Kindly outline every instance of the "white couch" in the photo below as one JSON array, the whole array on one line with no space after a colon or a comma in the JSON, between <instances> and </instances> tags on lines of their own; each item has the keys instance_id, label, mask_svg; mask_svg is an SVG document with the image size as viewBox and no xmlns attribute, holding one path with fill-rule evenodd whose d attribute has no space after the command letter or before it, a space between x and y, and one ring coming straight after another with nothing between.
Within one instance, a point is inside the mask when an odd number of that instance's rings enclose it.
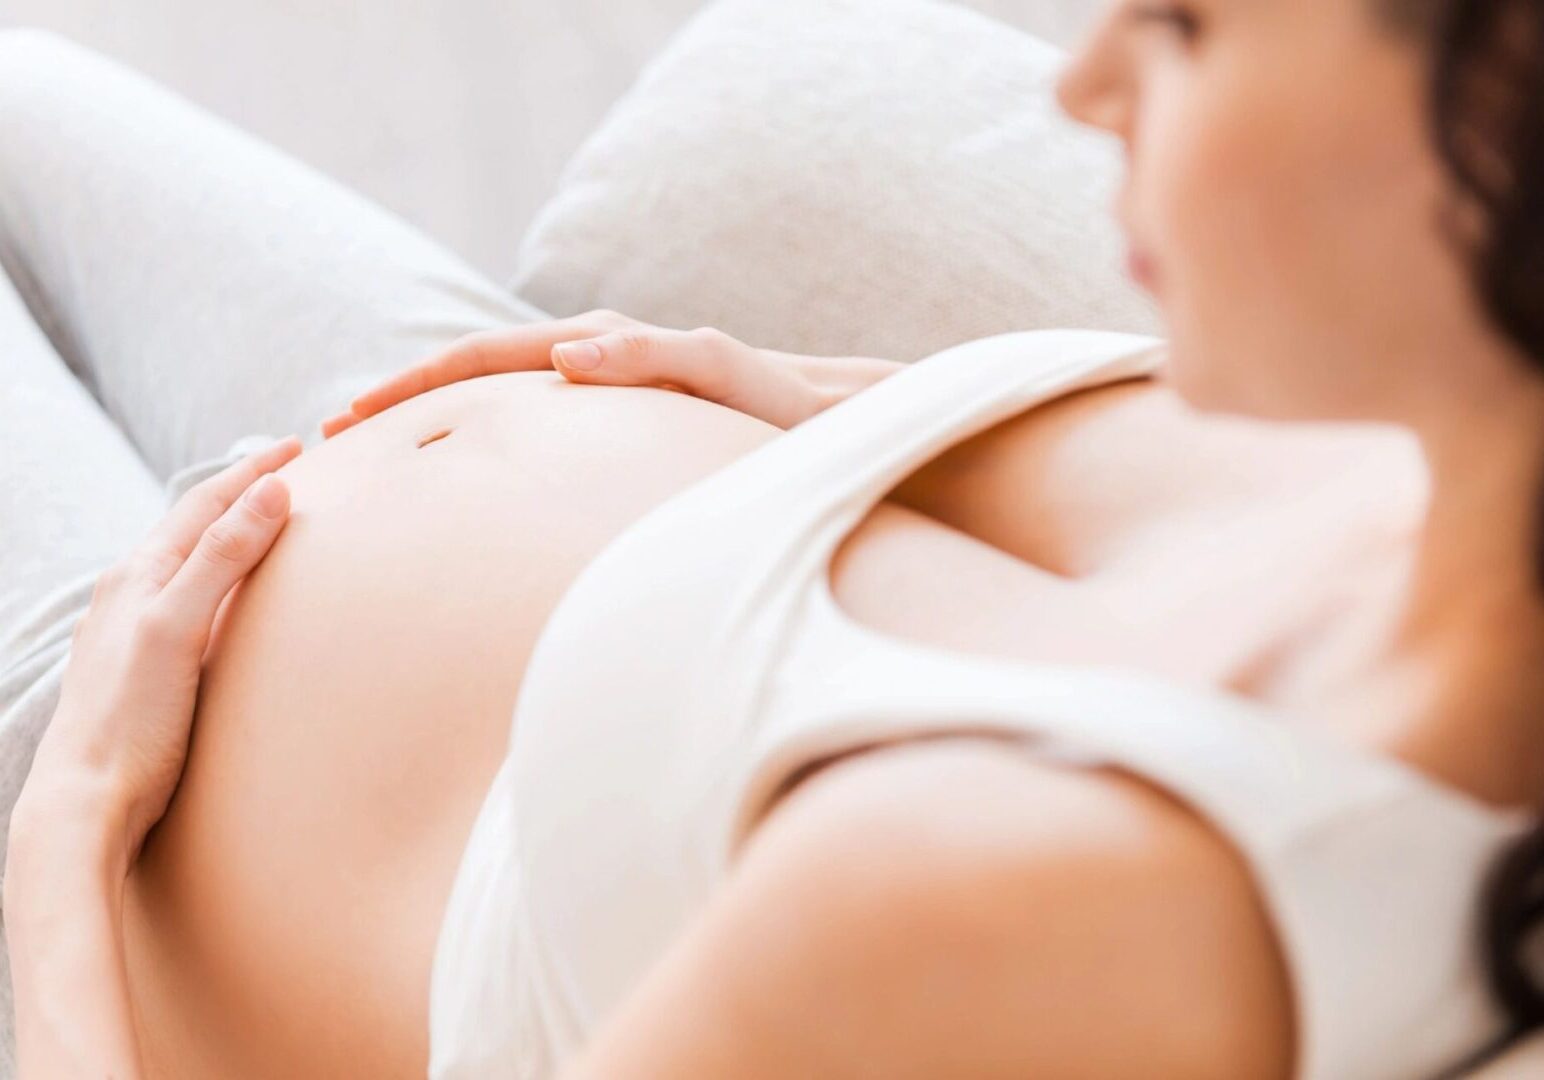
<instances>
[{"instance_id":1,"label":"white couch","mask_svg":"<svg viewBox=\"0 0 1544 1080\"><path fill-rule=\"evenodd\" d=\"M2 0L0 23L51 28L98 52L117 58L350 185L416 224L485 272L503 278L532 213L548 197L561 167L647 60L707 0L399 0L379 5L360 0L308 0L304 3L234 0ZM1064 45L1102 0L961 0L971 6Z\"/></svg>"}]
</instances>

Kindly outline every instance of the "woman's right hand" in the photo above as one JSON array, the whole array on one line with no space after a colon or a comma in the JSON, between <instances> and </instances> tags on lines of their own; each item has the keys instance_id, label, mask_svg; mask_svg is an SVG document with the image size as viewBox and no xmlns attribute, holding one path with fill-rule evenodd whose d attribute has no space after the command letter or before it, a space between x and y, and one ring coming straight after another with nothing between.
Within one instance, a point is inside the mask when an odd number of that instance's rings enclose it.
<instances>
[{"instance_id":1,"label":"woman's right hand","mask_svg":"<svg viewBox=\"0 0 1544 1080\"><path fill-rule=\"evenodd\" d=\"M355 399L347 410L324 421L321 432L328 438L408 398L451 383L490 374L555 369L572 383L649 386L680 391L740 411L786 430L899 369L899 362L863 357L813 357L752 347L716 329L705 327L687 331L659 327L607 310L596 310L576 317L475 333L462 338L446 352L408 368Z\"/></svg>"}]
</instances>

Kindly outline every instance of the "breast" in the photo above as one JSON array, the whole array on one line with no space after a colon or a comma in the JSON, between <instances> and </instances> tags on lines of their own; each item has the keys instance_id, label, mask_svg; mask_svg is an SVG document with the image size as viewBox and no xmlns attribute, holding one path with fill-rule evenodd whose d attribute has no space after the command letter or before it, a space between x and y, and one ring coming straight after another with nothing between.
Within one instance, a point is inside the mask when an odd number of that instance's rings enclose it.
<instances>
[{"instance_id":1,"label":"breast","mask_svg":"<svg viewBox=\"0 0 1544 1080\"><path fill-rule=\"evenodd\" d=\"M441 913L467 833L504 751L527 657L548 614L576 575L598 550L644 512L777 433L765 423L683 395L647 388L583 388L547 371L480 378L420 396L308 452L284 471L292 490L293 515L277 546L224 610L208 655L187 771L167 817L152 835L126 894L126 944L152 1072L159 1076L422 1076L427 1058L427 976Z\"/></svg>"}]
</instances>

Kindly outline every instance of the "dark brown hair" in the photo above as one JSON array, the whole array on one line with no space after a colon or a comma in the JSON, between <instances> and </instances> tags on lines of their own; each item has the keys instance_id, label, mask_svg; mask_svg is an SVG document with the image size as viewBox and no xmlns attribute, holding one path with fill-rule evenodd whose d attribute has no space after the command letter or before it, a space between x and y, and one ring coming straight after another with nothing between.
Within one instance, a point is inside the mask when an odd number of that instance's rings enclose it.
<instances>
[{"instance_id":1,"label":"dark brown hair","mask_svg":"<svg viewBox=\"0 0 1544 1080\"><path fill-rule=\"evenodd\" d=\"M1466 265L1481 307L1523 358L1544 372L1544 47L1544 0L1373 0L1380 19L1397 32L1417 38L1428 59L1428 118L1432 142L1453 182L1440 224ZM1544 930L1544 828L1543 824L1500 858L1488 885L1483 922L1485 957L1492 987L1511 1021L1510 1036L1544 1025L1544 964L1530 963L1530 945ZM1544 594L1544 478L1541 474L1535 510L1535 579Z\"/></svg>"}]
</instances>

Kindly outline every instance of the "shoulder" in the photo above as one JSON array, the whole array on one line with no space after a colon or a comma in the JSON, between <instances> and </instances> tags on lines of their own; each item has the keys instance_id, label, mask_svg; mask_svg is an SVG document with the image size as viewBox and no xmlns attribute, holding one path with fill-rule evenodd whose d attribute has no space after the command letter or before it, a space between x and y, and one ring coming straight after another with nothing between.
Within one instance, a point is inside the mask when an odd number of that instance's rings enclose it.
<instances>
[{"instance_id":1,"label":"shoulder","mask_svg":"<svg viewBox=\"0 0 1544 1080\"><path fill-rule=\"evenodd\" d=\"M1289 990L1267 916L1239 855L1200 818L1150 786L1115 773L1050 767L1004 741L946 739L912 743L851 757L814 775L779 804L747 843L722 902L723 958L763 953L743 991L784 1032L825 1033L812 1050L830 1059L803 1063L812 1075L844 1055L883 1076L1063 1075L1224 1077L1287 1074L1292 1036Z\"/></svg>"}]
</instances>

